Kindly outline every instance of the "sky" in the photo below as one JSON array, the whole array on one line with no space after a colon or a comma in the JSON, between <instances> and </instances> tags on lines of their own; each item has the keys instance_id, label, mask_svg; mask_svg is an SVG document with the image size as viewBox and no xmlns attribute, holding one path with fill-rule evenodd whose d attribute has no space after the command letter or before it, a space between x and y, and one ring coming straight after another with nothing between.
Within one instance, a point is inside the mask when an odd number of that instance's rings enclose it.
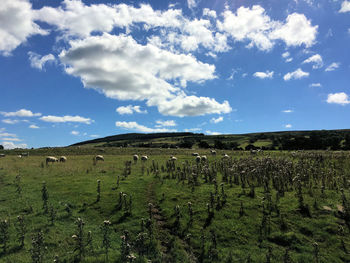
<instances>
[{"instance_id":1,"label":"sky","mask_svg":"<svg viewBox=\"0 0 350 263\"><path fill-rule=\"evenodd\" d=\"M211 135L294 130L344 129L350 128L350 51L350 0L273 0L269 1L215 0L94 1L90 0L2 0L0 8L0 144L9 149L54 146L66 146L77 142L110 135L134 132L148 133L157 132L193 132Z\"/></svg>"}]
</instances>

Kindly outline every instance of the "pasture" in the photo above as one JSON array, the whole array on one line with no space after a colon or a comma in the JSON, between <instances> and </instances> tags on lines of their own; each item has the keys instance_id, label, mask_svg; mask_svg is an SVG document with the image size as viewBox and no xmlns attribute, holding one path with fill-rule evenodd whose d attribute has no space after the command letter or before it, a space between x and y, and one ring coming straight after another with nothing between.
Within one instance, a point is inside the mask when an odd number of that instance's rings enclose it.
<instances>
[{"instance_id":1,"label":"pasture","mask_svg":"<svg viewBox=\"0 0 350 263\"><path fill-rule=\"evenodd\" d=\"M42 152L19 158L15 155L8 155L0 160L0 262L249 262L350 262L350 192L350 156L348 152L317 151L285 152L265 152L252 155L248 152L238 151L225 151L231 158L221 159L223 151L218 151L216 156L211 155L209 150L195 151L208 157L208 161L197 163L191 154L194 150L123 148L113 148L113 152L90 152L84 148L84 154L58 152L67 156L67 162L45 164L45 156ZM147 161L133 161L133 154L149 156ZM93 163L94 154L103 154L104 160ZM169 161L170 156L177 156L177 161Z\"/></svg>"}]
</instances>

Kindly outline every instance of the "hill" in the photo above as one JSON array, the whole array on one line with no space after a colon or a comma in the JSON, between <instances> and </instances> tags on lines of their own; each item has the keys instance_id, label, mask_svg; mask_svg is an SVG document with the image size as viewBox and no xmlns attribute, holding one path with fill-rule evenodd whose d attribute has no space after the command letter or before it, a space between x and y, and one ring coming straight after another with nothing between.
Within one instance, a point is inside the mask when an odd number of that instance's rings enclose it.
<instances>
[{"instance_id":1,"label":"hill","mask_svg":"<svg viewBox=\"0 0 350 263\"><path fill-rule=\"evenodd\" d=\"M138 133L132 133L109 136L102 138L80 142L70 146L95 147L134 147L157 148L210 148L223 149L246 150L254 149L275 150L324 150L328 149L335 150L350 150L350 129L343 130L324 130L302 131L286 131L268 132L241 134L209 135L205 135L201 133L180 132L178 133L152 133L148 134Z\"/></svg>"}]
</instances>

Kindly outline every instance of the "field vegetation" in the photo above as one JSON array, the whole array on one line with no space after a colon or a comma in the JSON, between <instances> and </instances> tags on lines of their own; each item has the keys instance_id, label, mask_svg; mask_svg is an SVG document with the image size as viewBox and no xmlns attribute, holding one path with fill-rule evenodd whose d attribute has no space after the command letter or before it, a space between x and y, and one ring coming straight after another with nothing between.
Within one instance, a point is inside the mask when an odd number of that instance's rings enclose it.
<instances>
[{"instance_id":1,"label":"field vegetation","mask_svg":"<svg viewBox=\"0 0 350 263\"><path fill-rule=\"evenodd\" d=\"M217 150L217 155L212 155L208 149L196 149L200 156L207 155L200 161L191 155L195 150L179 149L99 147L91 148L81 146L32 150L28 157L18 158L15 150L0 159L0 262L314 262L350 262L350 187L350 154L344 151L268 151L260 152ZM45 163L45 155L58 156L64 154L68 157L66 163ZM133 161L133 154L148 155L148 161ZM94 164L92 160L95 154L103 154L105 161ZM177 160L170 161L170 156L176 156ZM230 156L223 158L224 152Z\"/></svg>"}]
</instances>

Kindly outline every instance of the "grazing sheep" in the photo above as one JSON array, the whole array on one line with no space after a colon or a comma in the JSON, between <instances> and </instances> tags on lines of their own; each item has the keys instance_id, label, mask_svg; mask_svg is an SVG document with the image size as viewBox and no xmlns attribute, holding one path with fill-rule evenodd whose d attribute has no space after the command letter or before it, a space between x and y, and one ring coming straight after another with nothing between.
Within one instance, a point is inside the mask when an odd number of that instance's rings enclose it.
<instances>
[{"instance_id":1,"label":"grazing sheep","mask_svg":"<svg viewBox=\"0 0 350 263\"><path fill-rule=\"evenodd\" d=\"M207 160L207 156L203 155L202 157L201 155L201 160L202 162L206 162Z\"/></svg>"},{"instance_id":2,"label":"grazing sheep","mask_svg":"<svg viewBox=\"0 0 350 263\"><path fill-rule=\"evenodd\" d=\"M199 156L199 154L197 153L192 153L192 156Z\"/></svg>"},{"instance_id":3,"label":"grazing sheep","mask_svg":"<svg viewBox=\"0 0 350 263\"><path fill-rule=\"evenodd\" d=\"M228 159L229 157L230 156L225 153L222 158L224 159Z\"/></svg>"},{"instance_id":4,"label":"grazing sheep","mask_svg":"<svg viewBox=\"0 0 350 263\"><path fill-rule=\"evenodd\" d=\"M176 161L177 159L177 157L173 156L171 156L170 159L172 161Z\"/></svg>"},{"instance_id":5,"label":"grazing sheep","mask_svg":"<svg viewBox=\"0 0 350 263\"><path fill-rule=\"evenodd\" d=\"M252 155L256 155L257 154L257 150L252 150L251 148L250 152Z\"/></svg>"},{"instance_id":6,"label":"grazing sheep","mask_svg":"<svg viewBox=\"0 0 350 263\"><path fill-rule=\"evenodd\" d=\"M60 162L66 162L67 161L67 157L63 156L62 155L59 159Z\"/></svg>"},{"instance_id":7,"label":"grazing sheep","mask_svg":"<svg viewBox=\"0 0 350 263\"><path fill-rule=\"evenodd\" d=\"M104 157L101 155L97 155L93 157L93 164L96 165L97 163L97 161L104 161Z\"/></svg>"},{"instance_id":8,"label":"grazing sheep","mask_svg":"<svg viewBox=\"0 0 350 263\"><path fill-rule=\"evenodd\" d=\"M27 152L25 153L24 153L19 154L23 157L28 157L29 155L29 153Z\"/></svg>"},{"instance_id":9,"label":"grazing sheep","mask_svg":"<svg viewBox=\"0 0 350 263\"><path fill-rule=\"evenodd\" d=\"M142 162L143 161L147 161L148 160L148 156L145 155L141 157Z\"/></svg>"},{"instance_id":10,"label":"grazing sheep","mask_svg":"<svg viewBox=\"0 0 350 263\"><path fill-rule=\"evenodd\" d=\"M210 150L211 155L216 155L216 151L214 150Z\"/></svg>"},{"instance_id":11,"label":"grazing sheep","mask_svg":"<svg viewBox=\"0 0 350 263\"><path fill-rule=\"evenodd\" d=\"M197 164L200 163L201 159L201 157L200 156L196 156L195 161L196 159Z\"/></svg>"},{"instance_id":12,"label":"grazing sheep","mask_svg":"<svg viewBox=\"0 0 350 263\"><path fill-rule=\"evenodd\" d=\"M139 159L139 156L135 154L136 155L133 155L134 164L135 162L136 164Z\"/></svg>"},{"instance_id":13,"label":"grazing sheep","mask_svg":"<svg viewBox=\"0 0 350 263\"><path fill-rule=\"evenodd\" d=\"M46 165L48 165L48 163L53 162L51 163L58 162L58 159L56 157L48 156L46 158Z\"/></svg>"},{"instance_id":14,"label":"grazing sheep","mask_svg":"<svg viewBox=\"0 0 350 263\"><path fill-rule=\"evenodd\" d=\"M5 154L0 154L0 158L3 157L5 157Z\"/></svg>"}]
</instances>

